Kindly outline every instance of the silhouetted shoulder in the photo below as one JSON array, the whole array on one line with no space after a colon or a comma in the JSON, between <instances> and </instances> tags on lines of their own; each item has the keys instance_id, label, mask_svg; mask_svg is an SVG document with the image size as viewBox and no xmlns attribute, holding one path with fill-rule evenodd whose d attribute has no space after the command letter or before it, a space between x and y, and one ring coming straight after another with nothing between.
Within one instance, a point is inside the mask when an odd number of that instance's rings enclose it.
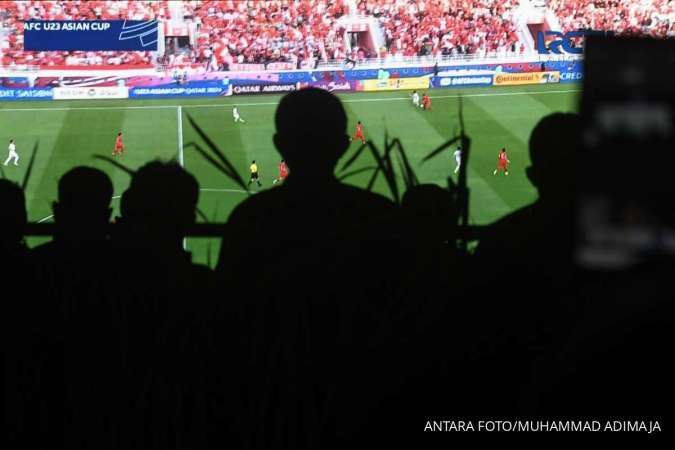
<instances>
[{"instance_id":1,"label":"silhouetted shoulder","mask_svg":"<svg viewBox=\"0 0 675 450\"><path fill-rule=\"evenodd\" d=\"M264 221L268 218L296 222L305 220L306 215L315 217L314 225L321 227L321 223L337 229L342 226L363 224L372 220L392 218L396 211L396 205L384 196L340 183L336 182L328 186L323 186L314 190L308 189L296 189L292 186L287 185L272 189L251 196L239 204L230 215L229 224L236 225L240 222L259 222ZM333 222L326 222L322 219L330 218Z\"/></svg>"}]
</instances>

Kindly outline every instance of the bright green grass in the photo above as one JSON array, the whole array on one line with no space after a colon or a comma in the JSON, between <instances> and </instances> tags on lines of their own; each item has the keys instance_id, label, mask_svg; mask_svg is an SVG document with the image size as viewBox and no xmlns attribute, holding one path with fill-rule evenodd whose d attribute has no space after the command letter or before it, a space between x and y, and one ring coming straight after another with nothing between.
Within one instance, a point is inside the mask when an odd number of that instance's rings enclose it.
<instances>
[{"instance_id":1,"label":"bright green grass","mask_svg":"<svg viewBox=\"0 0 675 450\"><path fill-rule=\"evenodd\" d=\"M27 207L30 221L49 221L59 177L70 168L84 164L100 168L109 174L114 184L114 213L118 214L119 196L126 189L129 179L126 174L105 162L94 159L92 155L110 155L116 133L123 131L126 153L119 161L133 169L154 158L170 159L178 157L178 105L182 107L182 129L184 146L194 141L204 146L186 120L186 114L191 115L225 153L246 181L248 164L255 158L260 168L263 188L269 188L277 173L278 154L272 144L274 110L280 96L271 96L131 101L0 102L0 143L5 146L10 138L16 139L21 167L2 167L7 178L17 181L23 180L33 146L39 140L39 149L26 191ZM534 200L536 192L526 178L525 169L529 164L527 143L530 132L540 118L555 111L573 111L577 109L578 85L552 85L462 90L466 131L472 139L472 155L468 170L472 224L486 224ZM445 185L455 166L451 150L422 165L421 159L458 131L458 89L432 91L433 111L414 109L404 92L341 94L349 119L349 130L351 134L358 119L364 123L366 135L382 150L385 132L400 139L420 181ZM233 207L248 195L189 148L184 149L184 166L196 176L202 188L199 206L211 221L225 221ZM217 239L188 239L188 245L196 262L215 262L218 250ZM493 176L498 150L503 146L507 146L512 164L509 176ZM232 123L231 107L236 103L246 124ZM364 187L370 175L365 173L349 179L352 183ZM374 164L369 155L364 155L352 168L363 167ZM373 189L388 196L386 184L380 178ZM45 239L33 238L28 243L33 245ZM353 142L347 156L360 145ZM7 155L4 150L0 155L3 162Z\"/></svg>"}]
</instances>

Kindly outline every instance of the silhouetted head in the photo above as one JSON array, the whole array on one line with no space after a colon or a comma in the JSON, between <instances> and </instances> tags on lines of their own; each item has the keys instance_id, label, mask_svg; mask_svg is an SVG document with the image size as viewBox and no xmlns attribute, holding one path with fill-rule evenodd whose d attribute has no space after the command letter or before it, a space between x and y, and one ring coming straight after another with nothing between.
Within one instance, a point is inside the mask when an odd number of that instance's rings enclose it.
<instances>
[{"instance_id":1,"label":"silhouetted head","mask_svg":"<svg viewBox=\"0 0 675 450\"><path fill-rule=\"evenodd\" d=\"M79 166L68 171L60 178L58 186L58 200L53 203L54 218L60 232L97 233L101 232L109 222L111 211L110 204L113 192L113 185L107 174L100 170L91 167Z\"/></svg>"},{"instance_id":2,"label":"silhouetted head","mask_svg":"<svg viewBox=\"0 0 675 450\"><path fill-rule=\"evenodd\" d=\"M255 160L252 160L252 164L255 164Z\"/></svg>"},{"instance_id":3,"label":"silhouetted head","mask_svg":"<svg viewBox=\"0 0 675 450\"><path fill-rule=\"evenodd\" d=\"M358 121L357 124L360 125L361 125L361 121Z\"/></svg>"},{"instance_id":4,"label":"silhouetted head","mask_svg":"<svg viewBox=\"0 0 675 450\"><path fill-rule=\"evenodd\" d=\"M117 136L121 136L123 134L120 132L118 132Z\"/></svg>"},{"instance_id":5,"label":"silhouetted head","mask_svg":"<svg viewBox=\"0 0 675 450\"><path fill-rule=\"evenodd\" d=\"M306 88L287 94L280 102L275 115L276 134L274 136L274 144L293 171L294 178L306 176L325 178L331 177L335 166L349 145L349 139L346 133L347 119L344 108L338 98L325 90L313 88Z\"/></svg>"},{"instance_id":6,"label":"silhouetted head","mask_svg":"<svg viewBox=\"0 0 675 450\"><path fill-rule=\"evenodd\" d=\"M11 144L15 141L12 139L10 139L9 142Z\"/></svg>"},{"instance_id":7,"label":"silhouetted head","mask_svg":"<svg viewBox=\"0 0 675 450\"><path fill-rule=\"evenodd\" d=\"M20 186L15 183L5 179L0 179L0 204L2 208L2 220L0 220L0 253L13 252L21 246L27 221L24 193Z\"/></svg>"},{"instance_id":8,"label":"silhouetted head","mask_svg":"<svg viewBox=\"0 0 675 450\"><path fill-rule=\"evenodd\" d=\"M551 196L562 196L569 197L574 194L573 183L575 176L574 158L580 130L580 120L578 114L566 113L555 113L542 118L532 131L529 142L529 149L531 164L527 169L527 176L539 192L540 198Z\"/></svg>"},{"instance_id":9,"label":"silhouetted head","mask_svg":"<svg viewBox=\"0 0 675 450\"><path fill-rule=\"evenodd\" d=\"M506 152L506 148L504 147L503 147L500 152L502 153Z\"/></svg>"},{"instance_id":10,"label":"silhouetted head","mask_svg":"<svg viewBox=\"0 0 675 450\"><path fill-rule=\"evenodd\" d=\"M171 241L175 244L180 242L188 227L194 224L199 193L199 185L194 177L175 162L168 162L154 161L144 165L134 173L129 187L124 193L121 200L121 210L123 222L135 229L146 233L149 240Z\"/></svg>"}]
</instances>

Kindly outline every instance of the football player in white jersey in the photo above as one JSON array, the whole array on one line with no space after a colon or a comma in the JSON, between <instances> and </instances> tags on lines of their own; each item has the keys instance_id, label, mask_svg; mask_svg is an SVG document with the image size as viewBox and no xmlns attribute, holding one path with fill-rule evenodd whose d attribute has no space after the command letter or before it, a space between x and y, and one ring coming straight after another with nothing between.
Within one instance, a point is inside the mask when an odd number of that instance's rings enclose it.
<instances>
[{"instance_id":1,"label":"football player in white jersey","mask_svg":"<svg viewBox=\"0 0 675 450\"><path fill-rule=\"evenodd\" d=\"M241 117L238 110L237 106L235 105L233 108L232 112L234 121L235 123L238 122L245 123L245 122Z\"/></svg>"},{"instance_id":2,"label":"football player in white jersey","mask_svg":"<svg viewBox=\"0 0 675 450\"><path fill-rule=\"evenodd\" d=\"M9 154L7 158L4 163L4 166L8 166L9 162L13 160L14 166L18 166L19 155L16 151L16 146L13 139L12 138L9 142L8 150Z\"/></svg>"}]
</instances>

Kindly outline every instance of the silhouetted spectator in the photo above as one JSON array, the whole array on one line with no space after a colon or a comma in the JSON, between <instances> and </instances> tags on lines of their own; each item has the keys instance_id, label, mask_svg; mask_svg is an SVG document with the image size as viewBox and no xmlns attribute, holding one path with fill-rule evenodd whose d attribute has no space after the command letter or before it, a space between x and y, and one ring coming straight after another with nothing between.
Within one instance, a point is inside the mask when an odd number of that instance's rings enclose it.
<instances>
[{"instance_id":1,"label":"silhouetted spectator","mask_svg":"<svg viewBox=\"0 0 675 450\"><path fill-rule=\"evenodd\" d=\"M527 176L538 191L539 197L537 201L506 216L490 226L480 241L476 256L484 262L490 261L504 270L504 262L508 261L509 271L526 269L531 273L551 270L552 266L569 266L571 259L573 202L575 195L575 154L578 143L580 122L577 115L568 113L556 113L543 118L533 130L529 142L530 157L532 165L527 170Z\"/></svg>"},{"instance_id":2,"label":"silhouetted spectator","mask_svg":"<svg viewBox=\"0 0 675 450\"><path fill-rule=\"evenodd\" d=\"M0 203L2 206L2 220L0 220L0 257L4 261L8 258L12 258L25 252L26 248L23 240L27 219L25 203L25 198L22 188L7 179L0 179Z\"/></svg>"},{"instance_id":3,"label":"silhouetted spectator","mask_svg":"<svg viewBox=\"0 0 675 450\"><path fill-rule=\"evenodd\" d=\"M222 246L219 271L226 274L250 272L247 268L273 266L287 252L293 252L295 260L304 261L303 266L318 271L316 257L331 255L323 264L329 264L350 249L371 252L359 246L379 237L381 229L385 234L392 231L381 227L394 217L394 205L384 197L338 182L333 173L335 166L348 147L349 141L346 132L346 117L343 107L335 96L322 90L309 88L286 95L280 103L275 116L276 133L273 141L289 167L290 174L284 185L249 197L235 208L230 217ZM321 253L324 246L330 246L333 253Z\"/></svg>"},{"instance_id":4,"label":"silhouetted spectator","mask_svg":"<svg viewBox=\"0 0 675 450\"><path fill-rule=\"evenodd\" d=\"M81 274L72 274L62 268L52 271L55 290L46 297L59 299L59 315L53 318L54 338L61 341L60 363L59 387L53 390L62 398L50 412L50 418L57 412L64 448L88 448L112 445L121 448L190 448L206 446L206 393L212 385L205 381L210 339L206 330L206 318L213 313L209 305L212 272L206 268L194 265L182 247L185 230L194 222L199 188L195 179L175 163L152 162L142 167L134 174L129 188L122 197L120 228L110 240L111 251L98 253L94 250L108 247L103 230L108 218L111 187L108 178L93 169L79 168L65 175L59 186L59 201L54 206L58 231L53 246L74 249L81 259L70 262L64 267L81 267ZM73 258L65 252L56 252L55 266ZM84 230L85 224L77 224L79 215L92 229ZM92 249L76 248L85 241ZM77 240L81 230L83 239Z\"/></svg>"},{"instance_id":5,"label":"silhouetted spectator","mask_svg":"<svg viewBox=\"0 0 675 450\"><path fill-rule=\"evenodd\" d=\"M54 439L59 430L59 426L44 413L53 400L50 394L56 391L49 386L59 381L52 376L55 372L50 361L58 350L58 343L50 337L49 318L54 316L54 309L42 303L44 293L35 279L27 248L24 241L27 219L24 192L20 186L6 179L0 179L0 202L2 209L0 216L0 271L3 281L3 294L0 303L0 372L2 440L6 446L39 448Z\"/></svg>"},{"instance_id":6,"label":"silhouetted spectator","mask_svg":"<svg viewBox=\"0 0 675 450\"><path fill-rule=\"evenodd\" d=\"M282 99L276 111L274 143L291 172L283 185L251 196L236 207L230 216L222 244L218 269L228 288L239 287L245 319L240 322L242 345L250 350L242 358L250 363L242 376L247 381L243 420L247 429L242 433L247 445L258 448L317 448L351 432L366 410L355 411L349 401L361 396L370 401L367 386L371 386L377 359L364 353L370 339L378 339L385 319L392 265L395 205L384 197L339 182L332 172L349 145L346 114L338 98L323 90L308 88L289 94ZM336 420L323 421L328 413ZM303 411L300 416L288 411ZM270 416L259 416L263 410Z\"/></svg>"},{"instance_id":7,"label":"silhouetted spectator","mask_svg":"<svg viewBox=\"0 0 675 450\"><path fill-rule=\"evenodd\" d=\"M530 369L540 358L547 357L561 345L575 320L577 307L574 265L572 261L573 241L573 205L575 194L575 156L579 138L580 122L578 115L566 113L555 113L543 118L533 129L529 142L531 166L527 168L527 176L540 194L537 201L510 214L488 227L476 251L474 273L476 286L490 291L490 301L482 305L491 311L479 324L485 332L484 341L496 343L485 346L492 349L492 357L485 353L485 358L478 367L479 376L485 376L508 362L518 368L492 381L475 376L476 381L492 387L481 391L485 396L477 404L483 403L484 412L514 412L520 389L524 389Z\"/></svg>"},{"instance_id":8,"label":"silhouetted spectator","mask_svg":"<svg viewBox=\"0 0 675 450\"><path fill-rule=\"evenodd\" d=\"M139 245L145 249L183 260L188 257L183 250L183 241L187 228L195 222L197 204L199 193L199 186L195 178L176 163L163 163L156 160L141 167L133 176L129 187L123 194L121 200L121 217L120 224L123 228L124 244L132 243L133 246ZM162 261L166 264L174 261Z\"/></svg>"},{"instance_id":9,"label":"silhouetted spectator","mask_svg":"<svg viewBox=\"0 0 675 450\"><path fill-rule=\"evenodd\" d=\"M58 252L58 257L72 260L88 257L79 253L83 252L96 260L103 258L107 239L108 226L112 210L110 204L113 192L113 185L106 173L94 168L81 166L72 169L62 176L58 185L58 201L53 202L53 209L55 225L55 232L54 241L35 248L33 254L35 258L55 257ZM92 261L86 261L84 265L91 265Z\"/></svg>"}]
</instances>

